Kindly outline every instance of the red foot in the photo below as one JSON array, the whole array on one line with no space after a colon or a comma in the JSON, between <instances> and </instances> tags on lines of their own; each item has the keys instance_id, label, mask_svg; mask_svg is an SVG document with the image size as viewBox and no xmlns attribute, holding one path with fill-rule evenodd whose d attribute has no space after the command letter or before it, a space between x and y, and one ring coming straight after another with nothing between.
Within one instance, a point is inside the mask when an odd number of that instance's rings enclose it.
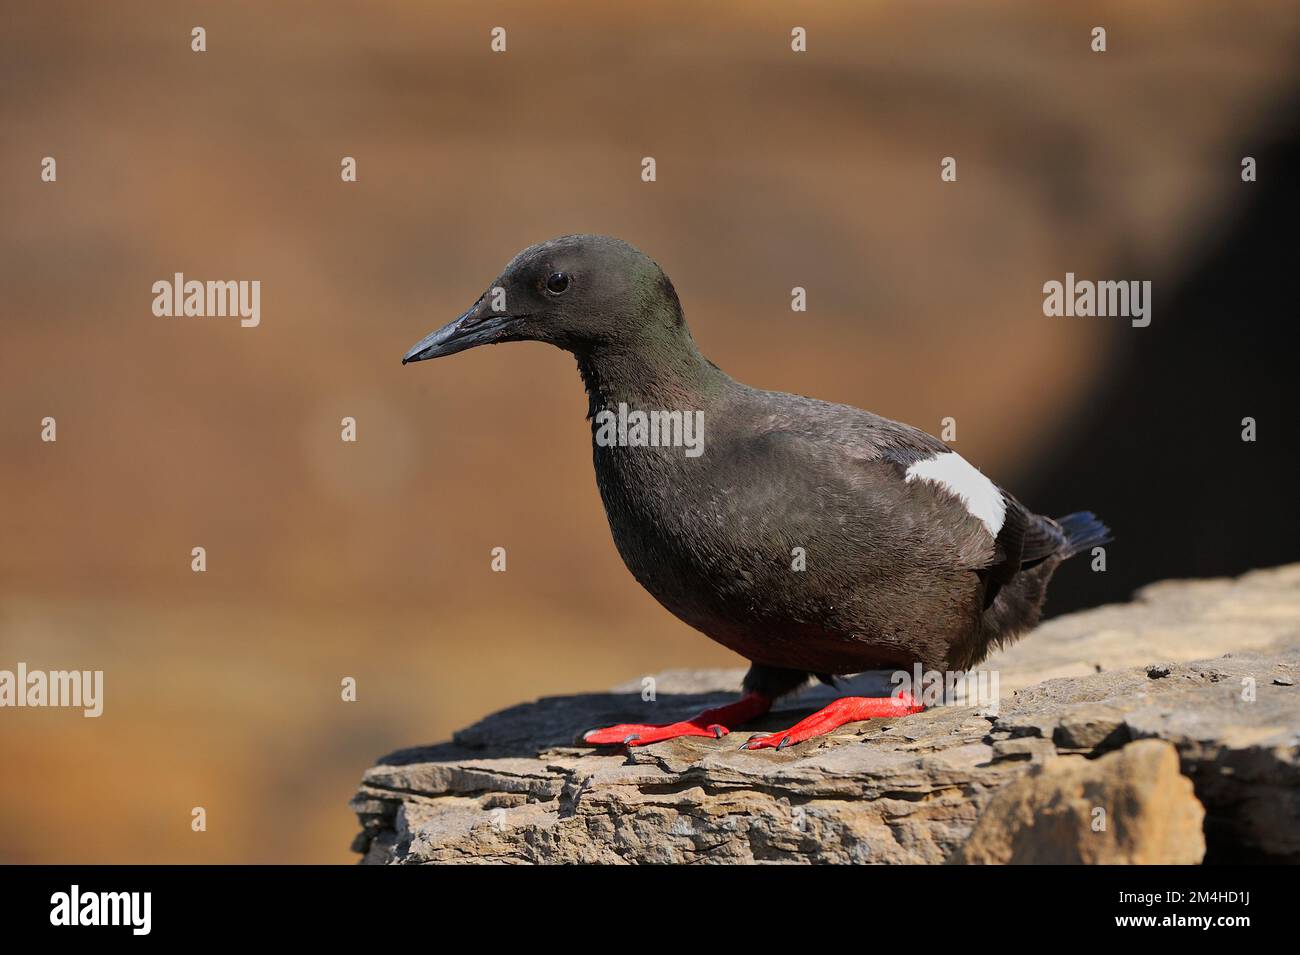
<instances>
[{"instance_id":1,"label":"red foot","mask_svg":"<svg viewBox=\"0 0 1300 955\"><path fill-rule=\"evenodd\" d=\"M848 723L879 717L898 717L920 712L925 708L910 694L902 691L897 697L845 697L834 702L782 732L750 738L741 748L748 749L774 748L779 750L791 745L822 735Z\"/></svg>"},{"instance_id":2,"label":"red foot","mask_svg":"<svg viewBox=\"0 0 1300 955\"><path fill-rule=\"evenodd\" d=\"M583 741L594 745L621 744L632 746L641 746L683 736L700 736L718 738L729 733L729 725L738 725L761 716L771 708L772 699L759 693L749 693L735 703L705 711L690 720L669 724L621 724L584 733Z\"/></svg>"}]
</instances>

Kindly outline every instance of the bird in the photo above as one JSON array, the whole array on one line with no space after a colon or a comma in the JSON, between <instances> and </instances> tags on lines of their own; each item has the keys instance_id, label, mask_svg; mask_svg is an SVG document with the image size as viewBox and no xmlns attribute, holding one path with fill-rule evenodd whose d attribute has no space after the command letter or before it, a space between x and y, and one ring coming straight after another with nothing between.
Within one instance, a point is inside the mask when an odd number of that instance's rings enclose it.
<instances>
[{"instance_id":1,"label":"bird","mask_svg":"<svg viewBox=\"0 0 1300 955\"><path fill-rule=\"evenodd\" d=\"M777 699L802 689L814 678L833 686L843 675L916 666L943 673L966 672L1037 625L1052 575L1063 560L1110 541L1110 531L1089 511L1054 519L1033 513L940 440L917 428L847 405L751 387L728 376L696 347L674 285L656 262L628 243L609 236L577 233L545 241L520 251L470 308L408 349L402 365L452 355L484 344L543 341L573 354L587 394L596 481L616 548L633 577L671 614L750 662L738 700L671 724L625 723L593 730L581 737L590 745L642 746L683 736L721 737L767 713ZM864 719L908 716L924 709L914 694L896 691L889 697L844 697L781 732L752 735L743 749L784 749ZM662 423L699 422L694 453L679 442L647 440L646 418Z\"/></svg>"}]
</instances>

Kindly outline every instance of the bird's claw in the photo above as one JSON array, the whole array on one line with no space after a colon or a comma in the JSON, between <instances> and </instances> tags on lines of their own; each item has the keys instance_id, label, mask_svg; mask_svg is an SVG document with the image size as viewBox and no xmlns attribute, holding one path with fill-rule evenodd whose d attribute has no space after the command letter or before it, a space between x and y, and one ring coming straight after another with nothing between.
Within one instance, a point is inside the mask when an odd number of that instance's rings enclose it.
<instances>
[{"instance_id":1,"label":"bird's claw","mask_svg":"<svg viewBox=\"0 0 1300 955\"><path fill-rule=\"evenodd\" d=\"M640 747L682 737L700 737L718 740L730 732L723 724L711 723L705 725L683 723L657 725L645 724L624 724L587 731L581 737L586 745L607 746Z\"/></svg>"},{"instance_id":2,"label":"bird's claw","mask_svg":"<svg viewBox=\"0 0 1300 955\"><path fill-rule=\"evenodd\" d=\"M751 720L765 712L770 706L770 699L758 693L750 693L734 703L707 710L690 719L665 724L621 723L585 732L582 736L583 743L595 746L622 745L639 747L684 737L698 737L717 740L729 734L729 727Z\"/></svg>"}]
</instances>

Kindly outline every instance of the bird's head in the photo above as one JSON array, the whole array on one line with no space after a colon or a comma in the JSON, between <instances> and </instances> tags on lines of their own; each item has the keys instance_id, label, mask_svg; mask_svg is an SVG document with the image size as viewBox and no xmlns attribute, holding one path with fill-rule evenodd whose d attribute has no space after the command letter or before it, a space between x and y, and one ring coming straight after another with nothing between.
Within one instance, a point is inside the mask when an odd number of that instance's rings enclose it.
<instances>
[{"instance_id":1,"label":"bird's head","mask_svg":"<svg viewBox=\"0 0 1300 955\"><path fill-rule=\"evenodd\" d=\"M480 345L516 341L544 341L580 355L605 346L633 345L640 338L664 334L683 325L681 308L671 282L651 259L621 240L599 235L570 235L535 245L516 255L501 274L468 310L451 322L425 336L402 357L403 364L454 354Z\"/></svg>"}]
</instances>

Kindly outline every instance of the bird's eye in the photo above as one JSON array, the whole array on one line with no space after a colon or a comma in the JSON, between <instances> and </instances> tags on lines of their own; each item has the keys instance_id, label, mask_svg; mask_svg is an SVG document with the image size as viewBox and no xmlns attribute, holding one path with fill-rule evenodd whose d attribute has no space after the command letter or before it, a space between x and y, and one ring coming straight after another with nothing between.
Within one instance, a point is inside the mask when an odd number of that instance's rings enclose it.
<instances>
[{"instance_id":1,"label":"bird's eye","mask_svg":"<svg viewBox=\"0 0 1300 955\"><path fill-rule=\"evenodd\" d=\"M546 281L546 287L549 292L556 295L561 294L569 288L570 284L570 278L568 274L564 272L555 272L550 274Z\"/></svg>"}]
</instances>

